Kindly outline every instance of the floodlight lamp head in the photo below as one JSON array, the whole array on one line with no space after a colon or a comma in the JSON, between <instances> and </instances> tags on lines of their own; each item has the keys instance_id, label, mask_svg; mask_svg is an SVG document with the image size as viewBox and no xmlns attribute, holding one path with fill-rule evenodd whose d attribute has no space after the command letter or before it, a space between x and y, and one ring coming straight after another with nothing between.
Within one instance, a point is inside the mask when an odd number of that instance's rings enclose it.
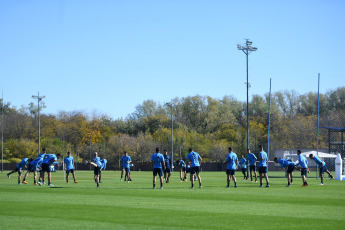
<instances>
[{"instance_id":1,"label":"floodlight lamp head","mask_svg":"<svg viewBox=\"0 0 345 230\"><path fill-rule=\"evenodd\" d=\"M252 42L248 40L246 41L246 45L252 45Z\"/></svg>"},{"instance_id":2,"label":"floodlight lamp head","mask_svg":"<svg viewBox=\"0 0 345 230\"><path fill-rule=\"evenodd\" d=\"M241 50L241 46L242 45L238 44L237 45L238 50Z\"/></svg>"}]
</instances>

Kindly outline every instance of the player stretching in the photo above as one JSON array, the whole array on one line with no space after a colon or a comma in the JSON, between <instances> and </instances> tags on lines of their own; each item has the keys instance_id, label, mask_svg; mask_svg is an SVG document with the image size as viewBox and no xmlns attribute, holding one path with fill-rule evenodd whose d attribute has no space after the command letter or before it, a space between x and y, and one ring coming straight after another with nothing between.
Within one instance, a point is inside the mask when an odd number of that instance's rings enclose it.
<instances>
[{"instance_id":1,"label":"player stretching","mask_svg":"<svg viewBox=\"0 0 345 230\"><path fill-rule=\"evenodd\" d=\"M259 168L260 186L258 187L263 187L262 182L262 175L263 173L266 180L266 187L270 187L269 182L268 176L267 173L267 161L268 163L267 153L263 150L263 146L261 145L259 145L259 149L262 151L259 154Z\"/></svg>"},{"instance_id":2,"label":"player stretching","mask_svg":"<svg viewBox=\"0 0 345 230\"><path fill-rule=\"evenodd\" d=\"M101 160L100 162L100 157L98 157L98 153L96 151L95 153L95 157L93 157L93 161L89 163L95 167L94 170L94 178L96 185L97 183L97 188L100 188L99 183L99 178L102 165Z\"/></svg>"},{"instance_id":3,"label":"player stretching","mask_svg":"<svg viewBox=\"0 0 345 230\"><path fill-rule=\"evenodd\" d=\"M244 176L244 179L242 180L246 180L248 179L248 175L246 175L247 171L247 161L245 157L244 158L244 154L241 155L240 163L241 169Z\"/></svg>"},{"instance_id":4,"label":"player stretching","mask_svg":"<svg viewBox=\"0 0 345 230\"><path fill-rule=\"evenodd\" d=\"M280 164L282 168L287 168L288 184L286 187L290 187L290 183L291 185L293 181L293 172L296 167L296 163L295 162L291 162L291 159L286 159L288 160L277 158L278 157L274 158L274 162Z\"/></svg>"},{"instance_id":5,"label":"player stretching","mask_svg":"<svg viewBox=\"0 0 345 230\"><path fill-rule=\"evenodd\" d=\"M10 178L10 174L15 173L13 172L18 172L18 184L21 184L22 169L27 167L25 166L28 164L29 160L29 159L28 158L24 158L21 162L16 165L16 169L7 174L8 178ZM31 159L30 159L31 162L33 160Z\"/></svg>"},{"instance_id":6,"label":"player stretching","mask_svg":"<svg viewBox=\"0 0 345 230\"><path fill-rule=\"evenodd\" d=\"M250 172L251 182L253 182L253 173L254 171L255 178L255 182L257 182L257 178L256 165L255 160L256 162L257 158L254 154L250 152L250 149L247 149L247 161L249 162L249 166Z\"/></svg>"},{"instance_id":7,"label":"player stretching","mask_svg":"<svg viewBox=\"0 0 345 230\"><path fill-rule=\"evenodd\" d=\"M300 165L300 169L303 183L302 187L304 187L308 186L307 180L306 179L308 168L308 162L306 158L306 157L301 154L301 150L297 150L298 160L299 161L297 165Z\"/></svg>"},{"instance_id":8,"label":"player stretching","mask_svg":"<svg viewBox=\"0 0 345 230\"><path fill-rule=\"evenodd\" d=\"M124 157L123 155L121 159L122 165L122 170L120 182L121 180L122 182L122 178L125 171L126 173L125 180L126 182L126 176L127 178L127 182L132 181L132 179L130 177L130 165L132 161L131 158L125 150L124 155Z\"/></svg>"},{"instance_id":9,"label":"player stretching","mask_svg":"<svg viewBox=\"0 0 345 230\"><path fill-rule=\"evenodd\" d=\"M200 163L201 162L202 158L200 156L197 152L193 152L193 150L191 147L189 150L188 156L187 154L186 160L189 160L191 163L191 171L190 176L191 184L191 188L194 188L194 175L196 172L197 179L198 177L199 184L199 188L202 188L200 173ZM199 159L200 161L199 163Z\"/></svg>"},{"instance_id":10,"label":"player stretching","mask_svg":"<svg viewBox=\"0 0 345 230\"><path fill-rule=\"evenodd\" d=\"M309 158L313 159L320 168L319 174L321 179L321 183L318 185L323 185L324 173L325 172L329 175L330 179L334 179L334 178L331 174L327 168L325 163L322 159L317 156L314 156L312 153L311 155L310 153Z\"/></svg>"},{"instance_id":11,"label":"player stretching","mask_svg":"<svg viewBox=\"0 0 345 230\"><path fill-rule=\"evenodd\" d=\"M157 174L159 175L160 179L160 188L163 189L163 177L162 168L165 168L165 164L163 155L161 153L160 155L160 150L157 146L156 151L157 152L153 154L151 158L151 161L153 161L153 189L155 189L156 183L156 178Z\"/></svg>"},{"instance_id":12,"label":"player stretching","mask_svg":"<svg viewBox=\"0 0 345 230\"><path fill-rule=\"evenodd\" d=\"M176 166L177 164L180 170L180 178L181 182L186 181L187 181L186 176L187 176L186 167L186 163L182 160L177 160L176 162ZM182 176L183 174L183 178Z\"/></svg>"},{"instance_id":13,"label":"player stretching","mask_svg":"<svg viewBox=\"0 0 345 230\"><path fill-rule=\"evenodd\" d=\"M76 180L75 172L74 168L75 168L74 164L74 160L73 157L70 152L67 152L67 156L68 155L64 160L66 171L66 181L67 185L69 183L68 179L70 171L72 175L74 180L74 183L79 183Z\"/></svg>"},{"instance_id":14,"label":"player stretching","mask_svg":"<svg viewBox=\"0 0 345 230\"><path fill-rule=\"evenodd\" d=\"M43 183L45 176L45 172L47 172L48 176L48 186L53 186L55 185L51 184L51 168L50 166L54 164L54 163L60 156L60 154L54 155L56 154L46 154L44 159L43 160L42 165L42 169L40 173L40 181L38 183L41 187L43 184Z\"/></svg>"},{"instance_id":15,"label":"player stretching","mask_svg":"<svg viewBox=\"0 0 345 230\"><path fill-rule=\"evenodd\" d=\"M26 173L23 179L22 183L27 184L26 179L26 178L30 172L34 172L34 185L38 185L36 181L37 177L37 169L40 168L42 163L43 159L42 157L39 157L29 163L27 172Z\"/></svg>"},{"instance_id":16,"label":"player stretching","mask_svg":"<svg viewBox=\"0 0 345 230\"><path fill-rule=\"evenodd\" d=\"M229 147L228 150L229 150L229 154L227 155L226 162L228 162L226 173L227 175L227 188L231 187L230 186L230 184L231 178L232 178L234 182L234 187L237 188L236 178L235 176L235 172L237 168L238 163L238 159L237 155L233 152L231 147Z\"/></svg>"},{"instance_id":17,"label":"player stretching","mask_svg":"<svg viewBox=\"0 0 345 230\"><path fill-rule=\"evenodd\" d=\"M171 157L168 154L167 150L164 150L164 154L163 157L164 155L165 167L164 174L164 178L166 181L166 183L169 183L169 179L171 175L171 171L172 163Z\"/></svg>"}]
</instances>

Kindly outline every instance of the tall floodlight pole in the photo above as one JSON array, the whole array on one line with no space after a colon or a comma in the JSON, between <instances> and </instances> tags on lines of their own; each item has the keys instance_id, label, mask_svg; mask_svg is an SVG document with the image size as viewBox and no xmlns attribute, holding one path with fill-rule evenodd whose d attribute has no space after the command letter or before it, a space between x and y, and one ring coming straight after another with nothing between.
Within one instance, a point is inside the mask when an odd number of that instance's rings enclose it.
<instances>
[{"instance_id":1,"label":"tall floodlight pole","mask_svg":"<svg viewBox=\"0 0 345 230\"><path fill-rule=\"evenodd\" d=\"M40 96L39 93L39 91L37 96L35 95L32 96L32 98L37 99L38 103L38 109L37 107L38 115L38 154L40 154L40 101L46 97L44 96Z\"/></svg>"},{"instance_id":2,"label":"tall floodlight pole","mask_svg":"<svg viewBox=\"0 0 345 230\"><path fill-rule=\"evenodd\" d=\"M1 111L2 119L2 156L1 160L2 159L1 164L2 168L1 166L1 172L3 172L3 152L4 146L3 148L4 143L3 139L4 135L4 117L3 113L4 107L3 92L2 90L2 108L1 106L2 110L1 108L2 112Z\"/></svg>"},{"instance_id":3,"label":"tall floodlight pole","mask_svg":"<svg viewBox=\"0 0 345 230\"><path fill-rule=\"evenodd\" d=\"M249 90L248 73L248 57L250 53L257 50L257 48L256 47L252 47L252 42L248 39L246 39L246 43L245 46L241 46L239 43L237 46L238 50L242 50L245 53L246 57L246 61L247 79L246 85L247 87L247 106L246 110L247 110L246 114L247 118L247 149L249 149L249 104Z\"/></svg>"},{"instance_id":4,"label":"tall floodlight pole","mask_svg":"<svg viewBox=\"0 0 345 230\"><path fill-rule=\"evenodd\" d=\"M171 154L172 162L174 162L174 160L173 155L174 157L173 150L173 104L171 103L166 103L165 105L170 107L171 109ZM173 171L173 166L171 170Z\"/></svg>"}]
</instances>

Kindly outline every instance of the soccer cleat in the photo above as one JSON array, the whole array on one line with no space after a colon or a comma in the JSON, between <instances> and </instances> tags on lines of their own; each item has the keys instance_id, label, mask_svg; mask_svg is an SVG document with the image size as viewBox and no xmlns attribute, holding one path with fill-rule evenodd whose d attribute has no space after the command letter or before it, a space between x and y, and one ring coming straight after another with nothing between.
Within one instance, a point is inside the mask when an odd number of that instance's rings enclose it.
<instances>
[{"instance_id":1,"label":"soccer cleat","mask_svg":"<svg viewBox=\"0 0 345 230\"><path fill-rule=\"evenodd\" d=\"M246 180L246 178L242 179L245 180Z\"/></svg>"},{"instance_id":2,"label":"soccer cleat","mask_svg":"<svg viewBox=\"0 0 345 230\"><path fill-rule=\"evenodd\" d=\"M38 185L38 183L34 183L34 185Z\"/></svg>"},{"instance_id":3,"label":"soccer cleat","mask_svg":"<svg viewBox=\"0 0 345 230\"><path fill-rule=\"evenodd\" d=\"M292 185L293 183L294 182L289 183Z\"/></svg>"},{"instance_id":4,"label":"soccer cleat","mask_svg":"<svg viewBox=\"0 0 345 230\"><path fill-rule=\"evenodd\" d=\"M79 183L76 181L74 181L74 183Z\"/></svg>"},{"instance_id":5,"label":"soccer cleat","mask_svg":"<svg viewBox=\"0 0 345 230\"><path fill-rule=\"evenodd\" d=\"M18 183L18 185L21 185L23 183Z\"/></svg>"},{"instance_id":6,"label":"soccer cleat","mask_svg":"<svg viewBox=\"0 0 345 230\"><path fill-rule=\"evenodd\" d=\"M54 185L52 184L48 184L49 187L54 187Z\"/></svg>"},{"instance_id":7,"label":"soccer cleat","mask_svg":"<svg viewBox=\"0 0 345 230\"><path fill-rule=\"evenodd\" d=\"M99 181L99 183L102 183L102 181Z\"/></svg>"},{"instance_id":8,"label":"soccer cleat","mask_svg":"<svg viewBox=\"0 0 345 230\"><path fill-rule=\"evenodd\" d=\"M230 188L229 184L228 186L227 184L226 188Z\"/></svg>"},{"instance_id":9,"label":"soccer cleat","mask_svg":"<svg viewBox=\"0 0 345 230\"><path fill-rule=\"evenodd\" d=\"M199 187L200 188L202 188L201 184Z\"/></svg>"},{"instance_id":10,"label":"soccer cleat","mask_svg":"<svg viewBox=\"0 0 345 230\"><path fill-rule=\"evenodd\" d=\"M317 185L321 185L321 186L325 184L321 183Z\"/></svg>"},{"instance_id":11,"label":"soccer cleat","mask_svg":"<svg viewBox=\"0 0 345 230\"><path fill-rule=\"evenodd\" d=\"M286 187L290 187L290 185L286 185Z\"/></svg>"},{"instance_id":12,"label":"soccer cleat","mask_svg":"<svg viewBox=\"0 0 345 230\"><path fill-rule=\"evenodd\" d=\"M257 180L254 182L257 183Z\"/></svg>"},{"instance_id":13,"label":"soccer cleat","mask_svg":"<svg viewBox=\"0 0 345 230\"><path fill-rule=\"evenodd\" d=\"M97 189L100 189L100 187L101 186L97 185Z\"/></svg>"},{"instance_id":14,"label":"soccer cleat","mask_svg":"<svg viewBox=\"0 0 345 230\"><path fill-rule=\"evenodd\" d=\"M122 181L122 178L119 180Z\"/></svg>"},{"instance_id":15,"label":"soccer cleat","mask_svg":"<svg viewBox=\"0 0 345 230\"><path fill-rule=\"evenodd\" d=\"M183 181L187 182L187 179L186 179Z\"/></svg>"},{"instance_id":16,"label":"soccer cleat","mask_svg":"<svg viewBox=\"0 0 345 230\"><path fill-rule=\"evenodd\" d=\"M160 189L163 189L163 187L160 187Z\"/></svg>"},{"instance_id":17,"label":"soccer cleat","mask_svg":"<svg viewBox=\"0 0 345 230\"><path fill-rule=\"evenodd\" d=\"M42 183L41 182L37 182L39 186L42 186Z\"/></svg>"},{"instance_id":18,"label":"soccer cleat","mask_svg":"<svg viewBox=\"0 0 345 230\"><path fill-rule=\"evenodd\" d=\"M269 183L268 185L267 183L266 187L270 187Z\"/></svg>"},{"instance_id":19,"label":"soccer cleat","mask_svg":"<svg viewBox=\"0 0 345 230\"><path fill-rule=\"evenodd\" d=\"M155 187L152 188L155 189Z\"/></svg>"},{"instance_id":20,"label":"soccer cleat","mask_svg":"<svg viewBox=\"0 0 345 230\"><path fill-rule=\"evenodd\" d=\"M27 182L26 181L22 181L23 184L27 184Z\"/></svg>"},{"instance_id":21,"label":"soccer cleat","mask_svg":"<svg viewBox=\"0 0 345 230\"><path fill-rule=\"evenodd\" d=\"M329 180L333 180L334 178L332 175L329 179Z\"/></svg>"},{"instance_id":22,"label":"soccer cleat","mask_svg":"<svg viewBox=\"0 0 345 230\"><path fill-rule=\"evenodd\" d=\"M307 187L308 185L309 184L306 184L302 185L302 187Z\"/></svg>"},{"instance_id":23,"label":"soccer cleat","mask_svg":"<svg viewBox=\"0 0 345 230\"><path fill-rule=\"evenodd\" d=\"M258 187L263 188L263 186L261 185Z\"/></svg>"},{"instance_id":24,"label":"soccer cleat","mask_svg":"<svg viewBox=\"0 0 345 230\"><path fill-rule=\"evenodd\" d=\"M66 182L66 184L69 184L69 182Z\"/></svg>"},{"instance_id":25,"label":"soccer cleat","mask_svg":"<svg viewBox=\"0 0 345 230\"><path fill-rule=\"evenodd\" d=\"M10 178L10 174L8 172L7 177Z\"/></svg>"},{"instance_id":26,"label":"soccer cleat","mask_svg":"<svg viewBox=\"0 0 345 230\"><path fill-rule=\"evenodd\" d=\"M233 187L237 188L238 187L237 184Z\"/></svg>"}]
</instances>

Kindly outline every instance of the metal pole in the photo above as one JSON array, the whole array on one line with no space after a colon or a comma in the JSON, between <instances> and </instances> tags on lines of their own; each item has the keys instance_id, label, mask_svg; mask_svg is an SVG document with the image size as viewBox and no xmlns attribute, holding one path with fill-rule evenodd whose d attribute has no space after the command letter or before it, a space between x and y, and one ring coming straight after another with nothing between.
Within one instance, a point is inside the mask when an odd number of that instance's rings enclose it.
<instances>
[{"instance_id":1,"label":"metal pole","mask_svg":"<svg viewBox=\"0 0 345 230\"><path fill-rule=\"evenodd\" d=\"M318 98L317 113L317 157L319 154L318 146L319 138L319 102L320 98L319 97L320 81L320 73L318 73ZM316 176L318 180L318 166L317 164L317 169L316 174L317 174Z\"/></svg>"},{"instance_id":2,"label":"metal pole","mask_svg":"<svg viewBox=\"0 0 345 230\"><path fill-rule=\"evenodd\" d=\"M247 111L247 138L247 149L249 149L249 84L248 80L249 76L248 71L249 73L248 68L248 56L249 54L247 49L246 56L246 60L247 76L247 109L246 107Z\"/></svg>"},{"instance_id":3,"label":"metal pole","mask_svg":"<svg viewBox=\"0 0 345 230\"><path fill-rule=\"evenodd\" d=\"M39 93L38 91L38 156L40 153L40 108L39 104L40 100Z\"/></svg>"},{"instance_id":4,"label":"metal pole","mask_svg":"<svg viewBox=\"0 0 345 230\"><path fill-rule=\"evenodd\" d=\"M2 165L1 170L2 173L3 171L3 152L4 146L3 148L4 143L3 139L4 133L4 118L3 111L4 107L3 94L3 89L2 91L2 158L1 167Z\"/></svg>"},{"instance_id":5,"label":"metal pole","mask_svg":"<svg viewBox=\"0 0 345 230\"><path fill-rule=\"evenodd\" d=\"M269 156L270 144L269 142L270 138L269 132L270 130L270 121L271 105L271 79L270 77L270 82L269 97L269 107L268 122L268 137L267 152L267 156L269 160ZM268 166L267 168L267 174L268 172Z\"/></svg>"},{"instance_id":6,"label":"metal pole","mask_svg":"<svg viewBox=\"0 0 345 230\"><path fill-rule=\"evenodd\" d=\"M173 105L171 102L171 143L172 147L171 145L172 153L171 151L172 158L172 162L174 162L174 158L173 147ZM173 166L171 170L173 171Z\"/></svg>"}]
</instances>

